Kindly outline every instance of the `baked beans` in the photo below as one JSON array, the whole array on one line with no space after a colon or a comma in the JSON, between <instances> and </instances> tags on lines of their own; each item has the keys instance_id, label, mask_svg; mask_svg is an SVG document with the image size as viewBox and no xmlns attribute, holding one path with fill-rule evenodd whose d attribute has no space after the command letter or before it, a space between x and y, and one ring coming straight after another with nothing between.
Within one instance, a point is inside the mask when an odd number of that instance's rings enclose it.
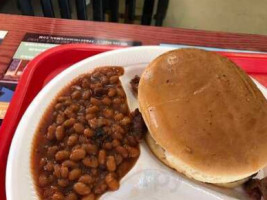
<instances>
[{"instance_id":1,"label":"baked beans","mask_svg":"<svg viewBox=\"0 0 267 200\"><path fill-rule=\"evenodd\" d=\"M134 128L135 114L131 114L128 107L125 93L118 78L123 74L123 69L119 67L103 67L95 70L91 73L80 76L60 92L47 110L36 132L32 152L32 169L36 186L40 199L45 200L51 199L54 200L76 200L80 199L85 200L95 200L108 190L113 191L119 189L119 180L129 171L136 161L140 153L139 147L140 135Z\"/></svg>"}]
</instances>

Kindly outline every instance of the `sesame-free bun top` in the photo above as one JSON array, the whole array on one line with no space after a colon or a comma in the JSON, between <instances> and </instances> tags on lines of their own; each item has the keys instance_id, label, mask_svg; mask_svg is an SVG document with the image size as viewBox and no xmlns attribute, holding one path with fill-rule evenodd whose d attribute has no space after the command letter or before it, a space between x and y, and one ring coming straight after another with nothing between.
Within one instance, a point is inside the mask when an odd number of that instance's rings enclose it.
<instances>
[{"instance_id":1,"label":"sesame-free bun top","mask_svg":"<svg viewBox=\"0 0 267 200\"><path fill-rule=\"evenodd\" d=\"M195 49L181 49L167 52L152 61L142 74L138 89L138 98L140 110L151 135L157 144L164 149L167 162L172 167L190 177L203 182L214 183L228 183L243 179L255 173L267 164L267 102L265 98L253 82L240 68L227 58L223 57L216 53Z\"/></svg>"}]
</instances>

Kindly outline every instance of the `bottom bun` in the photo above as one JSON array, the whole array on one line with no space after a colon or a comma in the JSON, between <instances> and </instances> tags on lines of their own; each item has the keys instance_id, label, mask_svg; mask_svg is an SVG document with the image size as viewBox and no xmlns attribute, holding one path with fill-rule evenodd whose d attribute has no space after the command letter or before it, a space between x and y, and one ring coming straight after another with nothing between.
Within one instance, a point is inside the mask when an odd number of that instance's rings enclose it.
<instances>
[{"instance_id":1,"label":"bottom bun","mask_svg":"<svg viewBox=\"0 0 267 200\"><path fill-rule=\"evenodd\" d=\"M168 161L166 157L166 153L164 149L158 145L149 133L147 133L145 138L148 145L150 149L157 158L166 165L171 168L185 175L188 175L185 173L183 173L179 166L172 166L170 162ZM212 185L214 185L227 188L233 188L241 185L250 179L253 176L248 176L250 177L247 177L237 181L225 183L212 183ZM189 178L195 180L195 179L191 178L193 177L187 176ZM209 182L208 184L210 184Z\"/></svg>"}]
</instances>

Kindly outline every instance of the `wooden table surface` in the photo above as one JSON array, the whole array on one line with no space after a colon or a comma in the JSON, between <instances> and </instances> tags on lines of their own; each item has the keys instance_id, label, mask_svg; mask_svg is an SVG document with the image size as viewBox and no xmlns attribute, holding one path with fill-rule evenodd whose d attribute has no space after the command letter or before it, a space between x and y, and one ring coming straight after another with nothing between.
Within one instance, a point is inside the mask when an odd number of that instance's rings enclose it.
<instances>
[{"instance_id":1,"label":"wooden table surface","mask_svg":"<svg viewBox=\"0 0 267 200\"><path fill-rule=\"evenodd\" d=\"M254 50L267 51L267 36L247 34L228 33L193 30L177 28L171 28L121 24L115 23L95 22L89 21L69 20L50 18L34 17L0 14L0 30L7 30L8 32L6 37L0 45L0 74L3 74L12 58L25 33L33 33L52 34L56 35L96 37L114 39L141 41L143 45L157 45L161 43L166 43L183 44L204 46L213 47L228 48Z\"/></svg>"}]
</instances>

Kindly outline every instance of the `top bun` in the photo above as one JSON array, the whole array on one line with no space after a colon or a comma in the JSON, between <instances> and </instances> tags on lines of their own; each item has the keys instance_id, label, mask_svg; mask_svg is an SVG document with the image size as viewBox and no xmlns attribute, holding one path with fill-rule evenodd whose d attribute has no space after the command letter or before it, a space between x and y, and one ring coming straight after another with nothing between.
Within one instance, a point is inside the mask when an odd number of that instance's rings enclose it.
<instances>
[{"instance_id":1,"label":"top bun","mask_svg":"<svg viewBox=\"0 0 267 200\"><path fill-rule=\"evenodd\" d=\"M170 166L192 178L203 182L214 183L227 183L237 181L249 177L267 164L267 102L265 98L249 77L236 65L230 60L215 53L196 49L181 49L167 52L151 62L142 75L138 90L138 99L141 112L152 137L159 146L165 150L166 159Z\"/></svg>"}]
</instances>

